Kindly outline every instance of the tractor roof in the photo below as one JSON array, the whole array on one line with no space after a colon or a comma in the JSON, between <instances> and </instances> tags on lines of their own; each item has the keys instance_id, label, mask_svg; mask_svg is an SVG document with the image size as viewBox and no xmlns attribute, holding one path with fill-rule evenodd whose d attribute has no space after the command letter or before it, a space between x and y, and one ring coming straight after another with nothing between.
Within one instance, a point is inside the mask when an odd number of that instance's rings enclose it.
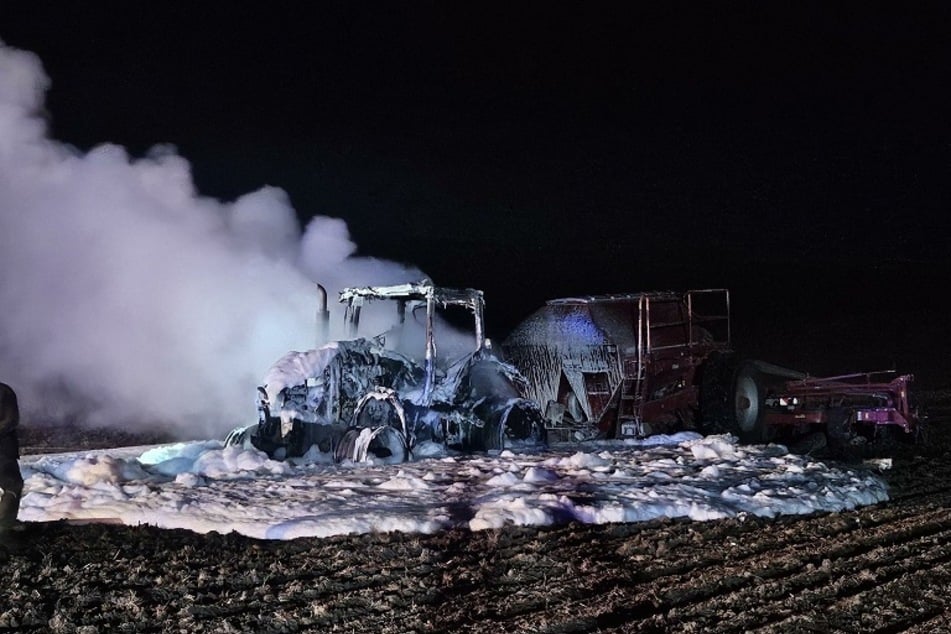
<instances>
[{"instance_id":1,"label":"tractor roof","mask_svg":"<svg viewBox=\"0 0 951 634\"><path fill-rule=\"evenodd\" d=\"M434 286L430 280L422 280L418 282L387 286L373 286L348 288L341 291L339 299L342 303L356 299L373 300L381 300L426 301L431 298L437 303L443 306L454 305L463 306L473 309L484 302L482 291L474 289L454 289Z\"/></svg>"}]
</instances>

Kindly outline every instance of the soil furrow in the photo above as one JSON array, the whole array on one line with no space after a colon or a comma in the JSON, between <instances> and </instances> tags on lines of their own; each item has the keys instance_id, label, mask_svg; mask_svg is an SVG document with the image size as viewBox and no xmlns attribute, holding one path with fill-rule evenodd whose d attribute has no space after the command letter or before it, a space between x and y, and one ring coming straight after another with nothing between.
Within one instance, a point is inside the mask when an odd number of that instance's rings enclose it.
<instances>
[{"instance_id":1,"label":"soil furrow","mask_svg":"<svg viewBox=\"0 0 951 634\"><path fill-rule=\"evenodd\" d=\"M776 603L782 603L782 611L791 614L800 614L804 611L815 609L817 605L827 606L834 601L856 596L877 585L890 582L918 569L942 565L951 560L951 545L946 543L939 548L911 554L904 550L897 552L879 552L870 555L831 564L827 573L806 574L779 580L767 586L755 588L751 593L755 596L719 597L712 602L717 612L734 609L742 605L743 616L732 622L729 627L717 631L748 631L771 622Z\"/></svg>"},{"instance_id":2,"label":"soil furrow","mask_svg":"<svg viewBox=\"0 0 951 634\"><path fill-rule=\"evenodd\" d=\"M27 525L24 550L0 556L0 632L247 632L547 632L553 634L576 632L861 632L931 634L951 629L951 431L933 425L928 447L902 446L885 478L889 482L891 501L853 511L771 519L750 517L703 522L676 519L628 525L513 528L473 533L460 528L433 535L377 534L281 542L141 527L63 524Z\"/></svg>"},{"instance_id":3,"label":"soil furrow","mask_svg":"<svg viewBox=\"0 0 951 634\"><path fill-rule=\"evenodd\" d=\"M951 525L945 512L940 520L929 522L926 518L906 519L904 523L884 530L881 526L869 534L848 535L842 543L837 542L813 541L805 553L798 546L763 552L719 567L720 573L714 584L709 584L705 574L710 562L700 560L696 566L680 575L668 575L653 579L649 586L651 595L660 597L653 607L657 609L670 609L696 603L702 604L708 597L725 596L752 587L762 589L764 582L776 579L782 581L803 570L808 572L803 584L811 583L813 576L822 577L822 572L813 573L809 570L821 569L824 562L857 559L861 559L862 552L884 547L897 547L910 540L926 539L933 532L946 531L945 539L951 539L951 534L946 533ZM624 611L629 617L636 609L629 605ZM924 520L922 524L913 523Z\"/></svg>"}]
</instances>

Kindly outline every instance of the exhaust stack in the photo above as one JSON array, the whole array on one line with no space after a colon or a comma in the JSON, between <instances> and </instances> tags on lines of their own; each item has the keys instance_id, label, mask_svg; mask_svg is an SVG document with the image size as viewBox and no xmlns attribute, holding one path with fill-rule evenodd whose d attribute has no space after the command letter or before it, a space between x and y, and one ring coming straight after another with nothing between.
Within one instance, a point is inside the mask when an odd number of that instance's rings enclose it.
<instances>
[{"instance_id":1,"label":"exhaust stack","mask_svg":"<svg viewBox=\"0 0 951 634\"><path fill-rule=\"evenodd\" d=\"M330 314L327 305L327 291L321 284L317 283L318 295L319 293L318 308L316 314L317 334L316 332L317 340L316 344L318 348L329 340L329 336Z\"/></svg>"}]
</instances>

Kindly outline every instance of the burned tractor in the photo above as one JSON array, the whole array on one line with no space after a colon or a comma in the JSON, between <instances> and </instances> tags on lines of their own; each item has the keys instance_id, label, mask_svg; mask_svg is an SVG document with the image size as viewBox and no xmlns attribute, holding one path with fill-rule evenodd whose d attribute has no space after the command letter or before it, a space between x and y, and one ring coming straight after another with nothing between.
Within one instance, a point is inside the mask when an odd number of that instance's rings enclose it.
<instances>
[{"instance_id":1,"label":"burned tractor","mask_svg":"<svg viewBox=\"0 0 951 634\"><path fill-rule=\"evenodd\" d=\"M725 288L681 292L651 292L551 300L517 327L501 345L507 359L527 378L529 389L524 395L542 404L552 439L624 438L693 428L704 433L732 433L745 442L787 441L811 432L823 431L831 444L842 446L873 439L888 430L910 439L918 430L917 416L909 404L907 388L913 377L876 373L820 378L758 360L740 360L731 347L730 294Z\"/></svg>"},{"instance_id":2,"label":"burned tractor","mask_svg":"<svg viewBox=\"0 0 951 634\"><path fill-rule=\"evenodd\" d=\"M528 389L517 370L494 355L485 337L482 291L440 288L425 280L414 284L344 289L339 298L346 306L344 317L350 335L356 337L365 306L373 302L386 301L396 303L395 325L373 339L359 338L330 343L310 352L289 352L270 369L258 391L258 424L233 432L225 443L253 446L276 458L300 457L313 447L333 454L335 460L398 462L410 459L416 449L429 442L460 451L490 451L518 443L543 444L546 430L537 404L520 396ZM473 328L465 348L436 344L437 313L453 307L469 314Z\"/></svg>"}]
</instances>

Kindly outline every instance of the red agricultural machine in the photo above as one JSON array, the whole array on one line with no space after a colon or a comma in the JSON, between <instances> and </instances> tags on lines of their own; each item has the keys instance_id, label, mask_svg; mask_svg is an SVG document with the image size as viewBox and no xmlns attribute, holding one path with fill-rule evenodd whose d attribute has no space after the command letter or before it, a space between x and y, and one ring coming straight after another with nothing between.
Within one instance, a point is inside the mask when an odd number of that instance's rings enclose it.
<instances>
[{"instance_id":1,"label":"red agricultural machine","mask_svg":"<svg viewBox=\"0 0 951 634\"><path fill-rule=\"evenodd\" d=\"M908 386L913 376L879 372L819 378L761 361L739 359L731 347L730 296L725 288L681 292L650 292L550 300L520 325L502 344L506 359L527 378L528 397L540 403L546 415L549 437L553 440L642 436L685 428L710 433L732 432L745 442L763 442L775 439L787 440L822 430L832 446L857 445L892 432L910 440L918 431L918 416L909 404Z\"/></svg>"}]
</instances>

